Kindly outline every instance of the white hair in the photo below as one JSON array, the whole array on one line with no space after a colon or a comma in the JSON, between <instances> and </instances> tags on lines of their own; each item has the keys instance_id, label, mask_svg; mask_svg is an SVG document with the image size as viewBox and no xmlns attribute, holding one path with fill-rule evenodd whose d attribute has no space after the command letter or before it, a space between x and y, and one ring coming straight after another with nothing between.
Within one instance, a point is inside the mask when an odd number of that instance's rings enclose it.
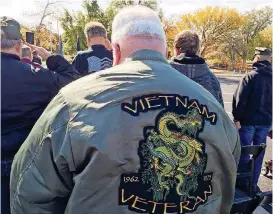
<instances>
[{"instance_id":1,"label":"white hair","mask_svg":"<svg viewBox=\"0 0 273 214\"><path fill-rule=\"evenodd\" d=\"M112 42L117 42L132 36L146 36L153 37L160 40L166 47L166 40L165 33L163 29L163 26L158 16L154 10L144 6L139 5L135 6L130 6L123 9L116 15L113 21L112 28Z\"/></svg>"}]
</instances>

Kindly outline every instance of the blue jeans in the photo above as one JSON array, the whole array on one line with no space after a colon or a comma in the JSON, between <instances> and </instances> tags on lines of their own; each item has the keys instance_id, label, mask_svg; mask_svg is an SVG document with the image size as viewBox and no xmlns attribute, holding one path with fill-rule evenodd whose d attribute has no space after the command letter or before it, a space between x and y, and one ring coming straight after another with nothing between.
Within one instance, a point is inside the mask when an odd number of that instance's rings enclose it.
<instances>
[{"instance_id":1,"label":"blue jeans","mask_svg":"<svg viewBox=\"0 0 273 214\"><path fill-rule=\"evenodd\" d=\"M266 138L271 128L271 126L242 126L239 132L241 144L241 146L256 145L261 145L262 143L266 143ZM263 161L264 156L265 152L263 152L256 160L254 168L254 176L253 185L256 186L261 172ZM240 158L240 160L238 170L240 172L244 171L243 169L248 163L250 159L249 155L242 154Z\"/></svg>"}]
</instances>

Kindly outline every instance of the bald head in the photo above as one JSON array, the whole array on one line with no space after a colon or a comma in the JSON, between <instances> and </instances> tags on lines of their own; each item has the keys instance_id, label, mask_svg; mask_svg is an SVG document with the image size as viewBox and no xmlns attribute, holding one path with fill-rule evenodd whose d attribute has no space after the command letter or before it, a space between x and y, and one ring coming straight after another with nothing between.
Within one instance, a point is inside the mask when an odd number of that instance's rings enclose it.
<instances>
[{"instance_id":1,"label":"bald head","mask_svg":"<svg viewBox=\"0 0 273 214\"><path fill-rule=\"evenodd\" d=\"M165 35L162 24L156 12L147 7L142 6L138 5L139 6L133 6L122 9L116 16L113 21L112 28L112 39L114 59L114 65L120 64L124 59L133 53L139 50L145 49L149 49L154 50L166 55L166 48L167 48Z\"/></svg>"}]
</instances>

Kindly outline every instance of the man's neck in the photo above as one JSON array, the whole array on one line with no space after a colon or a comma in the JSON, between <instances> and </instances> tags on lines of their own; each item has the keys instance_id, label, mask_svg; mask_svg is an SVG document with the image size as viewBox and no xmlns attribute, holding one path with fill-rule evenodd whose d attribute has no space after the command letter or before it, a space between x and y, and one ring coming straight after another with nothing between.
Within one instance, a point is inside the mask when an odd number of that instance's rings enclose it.
<instances>
[{"instance_id":1,"label":"man's neck","mask_svg":"<svg viewBox=\"0 0 273 214\"><path fill-rule=\"evenodd\" d=\"M94 45L101 45L105 46L105 39L102 37L98 37L94 38L91 38L88 42L88 46L90 47Z\"/></svg>"},{"instance_id":2,"label":"man's neck","mask_svg":"<svg viewBox=\"0 0 273 214\"><path fill-rule=\"evenodd\" d=\"M1 52L3 53L15 55L19 57L20 58L19 54L15 51L12 49L2 49Z\"/></svg>"},{"instance_id":3,"label":"man's neck","mask_svg":"<svg viewBox=\"0 0 273 214\"><path fill-rule=\"evenodd\" d=\"M90 46L88 47L91 47L95 45L103 45L104 47L104 44L102 43L92 43L88 45Z\"/></svg>"}]
</instances>

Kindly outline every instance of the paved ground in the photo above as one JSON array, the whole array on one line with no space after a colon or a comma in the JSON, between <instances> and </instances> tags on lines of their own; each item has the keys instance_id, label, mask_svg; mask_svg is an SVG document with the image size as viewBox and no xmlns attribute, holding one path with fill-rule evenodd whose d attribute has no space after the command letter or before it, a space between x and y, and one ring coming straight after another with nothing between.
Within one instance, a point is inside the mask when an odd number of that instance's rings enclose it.
<instances>
[{"instance_id":1,"label":"paved ground","mask_svg":"<svg viewBox=\"0 0 273 214\"><path fill-rule=\"evenodd\" d=\"M225 104L225 108L230 117L232 118L231 111L232 113L232 98L234 91L235 91L241 77L226 77L220 76L218 77L221 84L222 91ZM262 191L271 191L272 189L272 175L270 175L267 177L266 177L262 175L260 176L259 185ZM268 137L267 140L267 145L266 152L264 160L271 160L272 158L272 139L271 141Z\"/></svg>"}]
</instances>

